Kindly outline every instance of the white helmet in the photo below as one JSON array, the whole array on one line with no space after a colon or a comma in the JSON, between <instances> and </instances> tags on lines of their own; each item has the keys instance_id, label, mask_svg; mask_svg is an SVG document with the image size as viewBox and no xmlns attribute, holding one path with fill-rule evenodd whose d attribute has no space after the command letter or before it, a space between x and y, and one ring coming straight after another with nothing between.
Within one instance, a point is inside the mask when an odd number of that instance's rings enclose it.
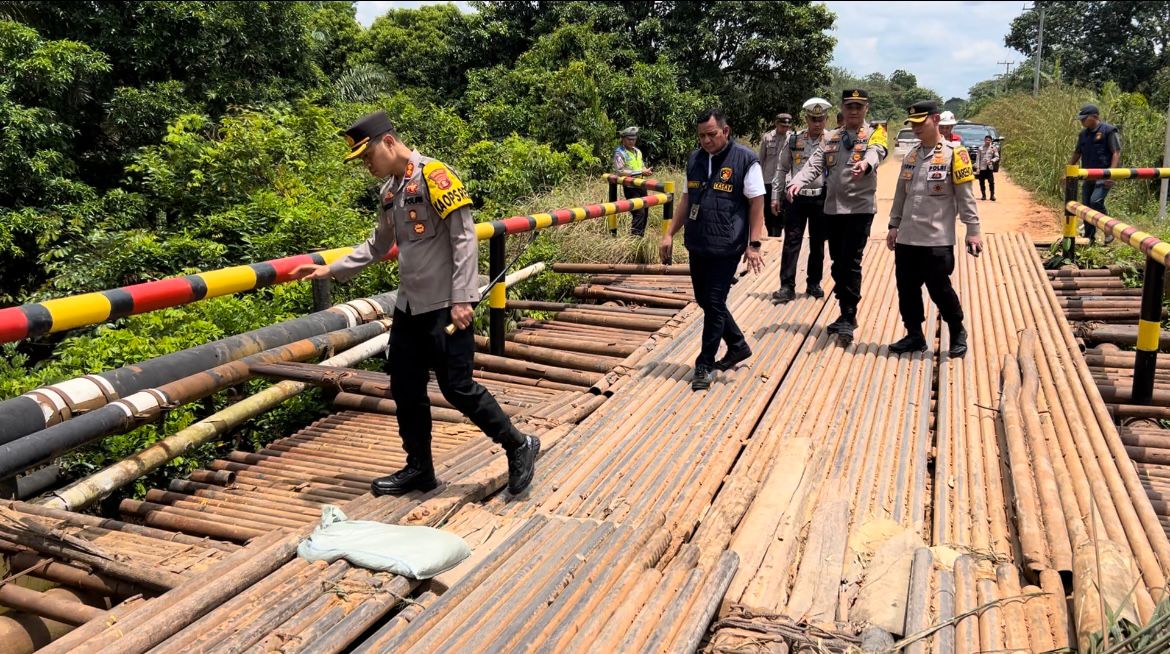
<instances>
[{"instance_id":1,"label":"white helmet","mask_svg":"<svg viewBox=\"0 0 1170 654\"><path fill-rule=\"evenodd\" d=\"M940 115L939 125L947 126L948 125L956 125L957 121L955 116L953 112L949 111L943 111Z\"/></svg>"},{"instance_id":2,"label":"white helmet","mask_svg":"<svg viewBox=\"0 0 1170 654\"><path fill-rule=\"evenodd\" d=\"M803 104L802 109L806 115L815 116L822 116L827 114L827 112L832 106L831 102L819 97L812 97Z\"/></svg>"}]
</instances>

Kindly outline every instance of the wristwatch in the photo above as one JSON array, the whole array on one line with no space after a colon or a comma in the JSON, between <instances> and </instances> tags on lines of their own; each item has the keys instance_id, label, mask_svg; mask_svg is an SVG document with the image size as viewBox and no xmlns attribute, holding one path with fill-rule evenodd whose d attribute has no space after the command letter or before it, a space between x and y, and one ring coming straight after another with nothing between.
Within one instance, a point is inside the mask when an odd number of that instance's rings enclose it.
<instances>
[{"instance_id":1,"label":"wristwatch","mask_svg":"<svg viewBox=\"0 0 1170 654\"><path fill-rule=\"evenodd\" d=\"M749 242L749 246L753 249L757 250L761 249L762 245L761 241L756 240L758 241L751 241Z\"/></svg>"}]
</instances>

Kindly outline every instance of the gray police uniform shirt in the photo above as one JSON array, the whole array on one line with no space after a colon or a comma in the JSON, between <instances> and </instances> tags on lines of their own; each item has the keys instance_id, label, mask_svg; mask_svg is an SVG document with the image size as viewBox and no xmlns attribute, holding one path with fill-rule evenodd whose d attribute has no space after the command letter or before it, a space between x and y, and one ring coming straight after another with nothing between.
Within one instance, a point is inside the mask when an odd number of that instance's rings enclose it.
<instances>
[{"instance_id":1,"label":"gray police uniform shirt","mask_svg":"<svg viewBox=\"0 0 1170 654\"><path fill-rule=\"evenodd\" d=\"M787 144L788 134L778 134L777 130L773 129L765 133L762 139L760 149L758 154L762 167L763 180L767 183L771 184L781 156Z\"/></svg>"},{"instance_id":2,"label":"gray police uniform shirt","mask_svg":"<svg viewBox=\"0 0 1170 654\"><path fill-rule=\"evenodd\" d=\"M960 144L940 142L933 148L916 147L906 154L903 160L891 210L889 228L898 229L897 244L918 246L953 246L956 240L955 215L965 224L968 236L980 234L980 225L973 190L973 171L968 150Z\"/></svg>"},{"instance_id":3,"label":"gray police uniform shirt","mask_svg":"<svg viewBox=\"0 0 1170 654\"><path fill-rule=\"evenodd\" d=\"M826 191L824 211L826 215L851 214L875 214L876 210L877 167L888 153L884 139L873 140L874 131L866 125L855 132L846 132L845 127L826 132L824 143L809 158L807 164L792 179L791 183L803 188L819 177L825 176ZM865 174L854 177L851 171L853 165L863 160L871 167ZM851 147L847 147L849 139L853 142Z\"/></svg>"},{"instance_id":4,"label":"gray police uniform shirt","mask_svg":"<svg viewBox=\"0 0 1170 654\"><path fill-rule=\"evenodd\" d=\"M331 274L340 281L347 281L364 267L385 257L397 242L400 284L396 308L412 314L419 314L446 308L458 303L474 303L479 300L478 277L478 244L470 208L471 200L463 184L453 172L439 161L422 156L415 149L411 155L402 179L391 177L380 189L381 210L372 236L347 256L330 265Z\"/></svg>"},{"instance_id":5,"label":"gray police uniform shirt","mask_svg":"<svg viewBox=\"0 0 1170 654\"><path fill-rule=\"evenodd\" d=\"M788 144L784 149L780 157L779 162L771 181L773 188L773 199L780 200L783 196L794 175L799 173L807 163L812 154L821 146L825 136L824 130L815 138L809 136L807 129L790 136ZM819 175L801 189L804 191L813 191L824 187L824 175ZM805 193L806 197L820 194Z\"/></svg>"}]
</instances>

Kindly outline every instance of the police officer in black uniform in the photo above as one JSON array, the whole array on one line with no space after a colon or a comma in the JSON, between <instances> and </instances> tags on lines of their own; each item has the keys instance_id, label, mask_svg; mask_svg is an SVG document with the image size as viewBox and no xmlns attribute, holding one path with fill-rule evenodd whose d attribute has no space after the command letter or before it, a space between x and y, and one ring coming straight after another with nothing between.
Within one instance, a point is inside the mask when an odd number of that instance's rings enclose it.
<instances>
[{"instance_id":1,"label":"police officer in black uniform","mask_svg":"<svg viewBox=\"0 0 1170 654\"><path fill-rule=\"evenodd\" d=\"M704 311L704 320L701 351L695 362L692 390L709 389L713 370L728 370L751 356L751 350L725 303L739 262L743 259L754 274L762 269L761 240L765 230L764 217L765 188L761 165L755 152L729 138L730 129L724 115L716 109L707 109L696 120L700 148L690 154L687 167L687 193L681 196L670 224L660 243L660 253L664 261L671 259L674 235L685 226L684 243L689 253L690 271L695 298ZM721 340L727 343L727 353L718 361L714 360Z\"/></svg>"},{"instance_id":2,"label":"police officer in black uniform","mask_svg":"<svg viewBox=\"0 0 1170 654\"><path fill-rule=\"evenodd\" d=\"M370 488L375 495L400 494L414 490L429 491L437 486L431 451L431 418L427 387L432 368L443 396L505 450L508 461L508 489L517 494L530 485L540 444L538 438L520 433L487 390L473 380L474 335L471 329L474 303L478 301L478 247L471 210L472 201L460 179L447 166L408 147L401 140L384 111L366 115L342 133L351 149L345 160L362 160L373 177L388 178L380 190L381 210L372 236L348 255L328 266L307 264L292 271L295 277L349 279L364 267L385 257L398 244L400 285L391 333L387 366L407 463L404 469L373 481Z\"/></svg>"}]
</instances>

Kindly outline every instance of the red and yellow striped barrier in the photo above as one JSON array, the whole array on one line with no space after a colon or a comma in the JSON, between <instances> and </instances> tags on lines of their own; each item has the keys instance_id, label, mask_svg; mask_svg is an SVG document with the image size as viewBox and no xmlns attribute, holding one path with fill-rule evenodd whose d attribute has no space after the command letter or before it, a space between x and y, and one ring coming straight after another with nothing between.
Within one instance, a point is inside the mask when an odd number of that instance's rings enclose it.
<instances>
[{"instance_id":1,"label":"red and yellow striped barrier","mask_svg":"<svg viewBox=\"0 0 1170 654\"><path fill-rule=\"evenodd\" d=\"M298 255L247 265L238 266L181 277L163 279L95 293L90 293L0 309L0 343L58 332L197 301L293 281L291 271L301 264L329 264L352 252L353 247L342 247L315 253ZM513 217L475 225L478 240L486 240L498 234L512 234L621 213L665 203L670 197L658 192L646 197L574 208L559 209L553 212ZM397 259L396 245L384 260Z\"/></svg>"},{"instance_id":2,"label":"red and yellow striped barrier","mask_svg":"<svg viewBox=\"0 0 1170 654\"><path fill-rule=\"evenodd\" d=\"M674 193L675 189L675 185L673 181L633 176L621 176L613 174L603 174L602 179L611 184L615 184L626 187L644 188L648 190L669 193Z\"/></svg>"},{"instance_id":3,"label":"red and yellow striped barrier","mask_svg":"<svg viewBox=\"0 0 1170 654\"><path fill-rule=\"evenodd\" d=\"M1078 202L1067 202L1066 209L1086 222L1095 226L1113 235L1116 240L1137 249L1157 263L1170 266L1170 243L1161 240L1155 236L1095 210Z\"/></svg>"},{"instance_id":4,"label":"red and yellow striped barrier","mask_svg":"<svg viewBox=\"0 0 1170 654\"><path fill-rule=\"evenodd\" d=\"M1089 169L1072 167L1076 172L1075 177L1086 180L1119 179L1159 179L1170 178L1170 168L1121 168Z\"/></svg>"}]
</instances>

